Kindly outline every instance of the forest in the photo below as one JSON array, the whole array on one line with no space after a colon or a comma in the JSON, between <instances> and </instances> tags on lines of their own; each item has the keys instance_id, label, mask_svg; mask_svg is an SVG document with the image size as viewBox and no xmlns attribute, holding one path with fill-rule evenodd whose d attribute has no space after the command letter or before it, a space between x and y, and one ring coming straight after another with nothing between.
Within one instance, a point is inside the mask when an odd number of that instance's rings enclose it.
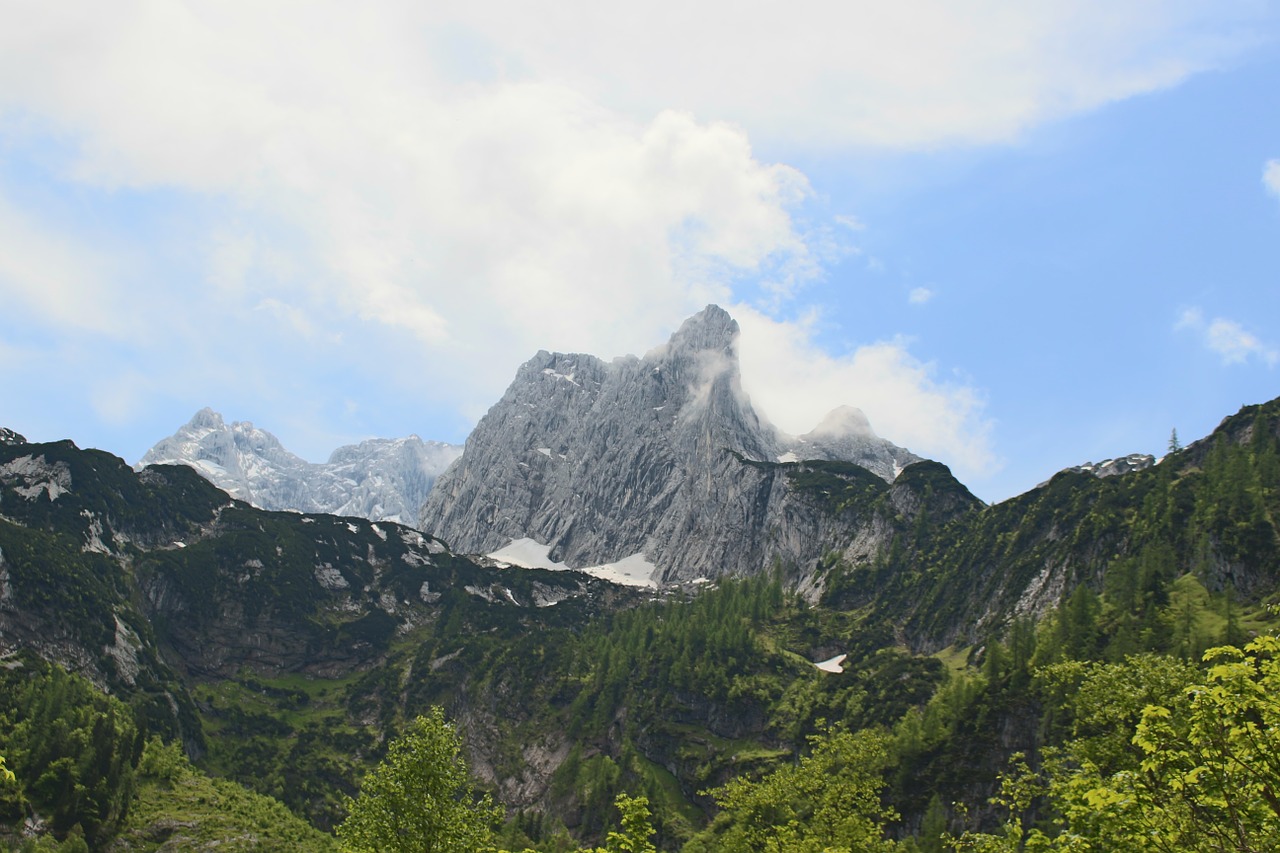
<instances>
[{"instance_id":1,"label":"forest","mask_svg":"<svg viewBox=\"0 0 1280 853\"><path fill-rule=\"evenodd\" d=\"M788 565L655 595L602 591L542 608L506 606L491 588L518 602L568 578L479 566L445 553L417 566L412 549L338 519L305 524L280 514L216 508L197 483L172 474L183 490L163 516L163 537L182 535L188 517L219 534L176 550L136 550L126 561L78 548L81 506L31 508L0 495L3 615L77 613L60 635L81 657L33 641L0 657L0 843L14 850L152 850L167 849L603 851L1260 851L1280 848L1280 664L1277 519L1280 514L1280 405L1247 408L1212 435L1150 469L1107 480L1066 472L1029 494L989 508L908 517L876 503L896 532L891 548L859 562L835 552L822 561L818 594ZM291 553L309 577L313 551L335 563L394 544L395 561L369 562L362 582L424 592L414 611L355 610L353 582L339 624L318 593L299 600ZM280 634L273 667L188 654L252 583L253 615L233 607L235 618ZM287 641L343 644L355 651L311 670L289 664ZM205 597L186 617L136 618L188 583ZM822 471L805 475L836 514L858 502ZM928 508L951 485L931 462L912 474ZM1061 569L1051 606L1028 606L1036 574L1047 564ZM139 625L134 670L119 663L123 620ZM243 565L274 552L278 564L248 576ZM136 487L122 474L110 474L106 496ZM141 497L129 501L132 518L148 515Z\"/></svg>"}]
</instances>

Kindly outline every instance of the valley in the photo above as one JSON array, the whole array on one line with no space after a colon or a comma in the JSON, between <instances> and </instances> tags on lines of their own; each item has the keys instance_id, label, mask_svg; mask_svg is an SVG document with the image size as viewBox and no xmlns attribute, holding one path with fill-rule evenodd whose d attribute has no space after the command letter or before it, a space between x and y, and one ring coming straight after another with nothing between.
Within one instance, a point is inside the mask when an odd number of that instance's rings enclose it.
<instances>
[{"instance_id":1,"label":"valley","mask_svg":"<svg viewBox=\"0 0 1280 853\"><path fill-rule=\"evenodd\" d=\"M188 463L141 466L69 442L31 443L7 429L0 444L0 754L15 778L0 780L0 841L49 849L331 849L364 779L417 718L439 708L458 734L472 783L502 808L492 841L501 850L564 851L619 843L619 804L642 796L659 851L759 850L767 836L786 849L999 850L1019 833L1039 832L1056 845L1081 826L1070 793L1090 766L1100 791L1140 760L1131 750L1152 706L1193 714L1183 689L1233 671L1200 663L1214 647L1251 648L1250 677L1267 678L1265 644L1279 625L1280 400L1241 408L1211 434L1156 461L1060 472L1029 492L991 506L979 500L942 464L908 455L847 412L801 442L766 428L736 389L732 319L708 308L655 355L610 366L544 352L528 363L430 494L417 525L306 510L266 510L228 495ZM856 826L827 825L828 797L859 802ZM1088 830L1103 839L1128 831L1120 819ZM628 585L586 568L626 566Z\"/></svg>"}]
</instances>

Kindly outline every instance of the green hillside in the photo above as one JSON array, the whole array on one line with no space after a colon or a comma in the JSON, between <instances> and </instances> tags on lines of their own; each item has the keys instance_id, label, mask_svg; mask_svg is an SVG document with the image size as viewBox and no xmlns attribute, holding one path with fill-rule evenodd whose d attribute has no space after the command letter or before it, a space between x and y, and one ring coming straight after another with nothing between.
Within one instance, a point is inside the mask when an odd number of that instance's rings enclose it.
<instances>
[{"instance_id":1,"label":"green hillside","mask_svg":"<svg viewBox=\"0 0 1280 853\"><path fill-rule=\"evenodd\" d=\"M1234 809L1249 844L1270 832L1265 767L1255 779L1216 755L1243 755L1239 731L1208 739L1204 720L1238 714L1246 736L1271 712L1245 701L1268 689L1276 618L1280 504L1280 400L1240 410L1210 435L1148 469L1110 478L1064 472L1030 493L986 507L936 462L913 464L891 486L851 465L807 463L776 466L813 512L877 532L877 548L835 548L817 569L776 564L755 575L653 594L570 573L495 568L462 557L410 527L329 516L263 512L231 500L184 467L158 467L136 474L115 457L62 443L0 446L0 753L15 779L0 781L0 840L52 849L330 849L362 778L419 717L438 707L457 730L473 784L504 807L494 842L509 849L565 850L620 843L618 796L644 797L658 850L987 849L1132 849L1133 802L1172 821L1149 849L1192 849L1223 809ZM1254 643L1246 658L1204 653ZM1194 700L1194 685L1220 702L1216 710ZM844 654L841 672L813 665ZM1140 770L1147 787L1120 786Z\"/></svg>"}]
</instances>

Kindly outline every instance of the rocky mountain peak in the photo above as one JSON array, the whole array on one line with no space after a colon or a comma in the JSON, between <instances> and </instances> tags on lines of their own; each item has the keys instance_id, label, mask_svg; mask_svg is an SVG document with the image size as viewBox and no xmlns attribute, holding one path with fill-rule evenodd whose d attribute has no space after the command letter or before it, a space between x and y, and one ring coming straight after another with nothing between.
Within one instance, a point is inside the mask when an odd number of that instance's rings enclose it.
<instances>
[{"instance_id":1,"label":"rocky mountain peak","mask_svg":"<svg viewBox=\"0 0 1280 853\"><path fill-rule=\"evenodd\" d=\"M719 352L736 359L736 344L740 331L738 324L726 310L712 303L696 314L685 320L680 327L672 336L667 346L668 350L674 352Z\"/></svg>"},{"instance_id":2,"label":"rocky mountain peak","mask_svg":"<svg viewBox=\"0 0 1280 853\"><path fill-rule=\"evenodd\" d=\"M822 438L877 438L868 418L862 410L853 406L844 405L834 409L809 433L804 437L813 439Z\"/></svg>"},{"instance_id":3,"label":"rocky mountain peak","mask_svg":"<svg viewBox=\"0 0 1280 853\"><path fill-rule=\"evenodd\" d=\"M192 431L204 429L220 429L225 425L221 414L208 407L204 407L197 412L186 425L187 429ZM252 428L252 424L242 422L246 426Z\"/></svg>"},{"instance_id":4,"label":"rocky mountain peak","mask_svg":"<svg viewBox=\"0 0 1280 853\"><path fill-rule=\"evenodd\" d=\"M853 408L836 409L811 435L797 439L782 435L758 415L742 388L737 350L739 326L723 308L712 305L685 321L666 343L638 358L630 356L607 363L591 355L540 352L518 369L516 378L471 434L461 460L442 476L423 509L419 525L460 552L490 554L528 540L547 550L548 559L579 568L645 559L652 566L655 579L672 580L760 570L766 559L765 531L778 522L785 490L773 469L782 462L810 459L856 462L888 482L916 456L875 436L864 414Z\"/></svg>"},{"instance_id":5,"label":"rocky mountain peak","mask_svg":"<svg viewBox=\"0 0 1280 853\"><path fill-rule=\"evenodd\" d=\"M8 428L0 428L0 445L13 445L26 444L27 441L25 437Z\"/></svg>"},{"instance_id":6,"label":"rocky mountain peak","mask_svg":"<svg viewBox=\"0 0 1280 853\"><path fill-rule=\"evenodd\" d=\"M246 421L226 423L220 413L205 407L172 436L157 443L138 463L138 469L154 464L186 464L229 494L264 509L356 516L377 520L412 522L439 474L460 455L462 448L438 442L424 442L416 436L399 439L371 439L336 449L326 464L312 464L288 451L274 435Z\"/></svg>"},{"instance_id":7,"label":"rocky mountain peak","mask_svg":"<svg viewBox=\"0 0 1280 853\"><path fill-rule=\"evenodd\" d=\"M833 410L810 432L798 437L780 436L785 451L776 458L784 463L805 460L848 461L865 468L888 482L892 482L907 465L921 461L921 457L878 436L862 409L845 405Z\"/></svg>"}]
</instances>

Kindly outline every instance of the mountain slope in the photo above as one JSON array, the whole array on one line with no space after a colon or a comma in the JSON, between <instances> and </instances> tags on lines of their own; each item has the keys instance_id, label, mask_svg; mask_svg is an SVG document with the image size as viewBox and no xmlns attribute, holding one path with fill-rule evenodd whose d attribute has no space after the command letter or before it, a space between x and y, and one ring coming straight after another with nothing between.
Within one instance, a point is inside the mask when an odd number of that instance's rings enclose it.
<instances>
[{"instance_id":1,"label":"mountain slope","mask_svg":"<svg viewBox=\"0 0 1280 853\"><path fill-rule=\"evenodd\" d=\"M205 407L173 435L156 444L138 463L138 468L156 464L184 464L194 468L229 495L265 509L327 513L409 523L415 519L437 476L461 454L460 447L438 442L424 442L416 436L398 439L372 439L336 449L326 464L309 463L286 450L275 436L246 422L225 423L219 414Z\"/></svg>"},{"instance_id":2,"label":"mountain slope","mask_svg":"<svg viewBox=\"0 0 1280 853\"><path fill-rule=\"evenodd\" d=\"M685 322L666 344L640 358L626 357L607 363L591 355L540 352L520 368L511 386L474 429L457 464L440 477L420 516L420 526L466 553L491 553L517 540L531 539L548 547L550 558L578 568L641 556L654 566L653 578L666 582L758 572L775 559L809 567L828 543L825 529L802 541L789 533L798 521L823 526L806 501L793 494L778 464L810 459L852 461L877 474L883 485L918 457L876 436L860 411L845 408L833 413L816 431L799 438L783 435L762 419L741 389L736 348L738 325L724 310L712 305Z\"/></svg>"},{"instance_id":3,"label":"mountain slope","mask_svg":"<svg viewBox=\"0 0 1280 853\"><path fill-rule=\"evenodd\" d=\"M1195 658L1211 644L1257 628L1278 590L1280 495L1280 404L1280 400L1240 410L1209 436L1143 470L1106 477L1070 471L1013 500L985 507L938 462L910 463L891 483L848 461L777 462L721 452L784 512L771 543L818 542L824 558L790 579L807 585L808 602L784 589L784 572L716 584L698 596L638 594L573 573L494 569L447 552L441 542L399 525L326 515L266 512L232 500L186 466L158 466L135 472L114 456L70 444L0 443L0 661L17 681L39 656L81 673L127 702L146 730L180 738L203 767L277 797L321 828L330 826L385 737L414 714L439 703L467 735L472 768L509 806L537 811L588 834L603 832L613 792L642 790L664 809L664 850L708 818L698 791L792 758L820 718L860 726L892 723L945 681L942 661L915 653L985 649L984 678L996 716L982 716L963 680L933 705L950 706L955 737L945 750L924 725L902 774L900 809L919 818L929 791L984 809L1008 753L1043 747L1041 707L1007 667L1049 654L1114 661L1147 650ZM813 663L843 655L844 671L819 670ZM5 731L15 720L0 712L0 752Z\"/></svg>"}]
</instances>

